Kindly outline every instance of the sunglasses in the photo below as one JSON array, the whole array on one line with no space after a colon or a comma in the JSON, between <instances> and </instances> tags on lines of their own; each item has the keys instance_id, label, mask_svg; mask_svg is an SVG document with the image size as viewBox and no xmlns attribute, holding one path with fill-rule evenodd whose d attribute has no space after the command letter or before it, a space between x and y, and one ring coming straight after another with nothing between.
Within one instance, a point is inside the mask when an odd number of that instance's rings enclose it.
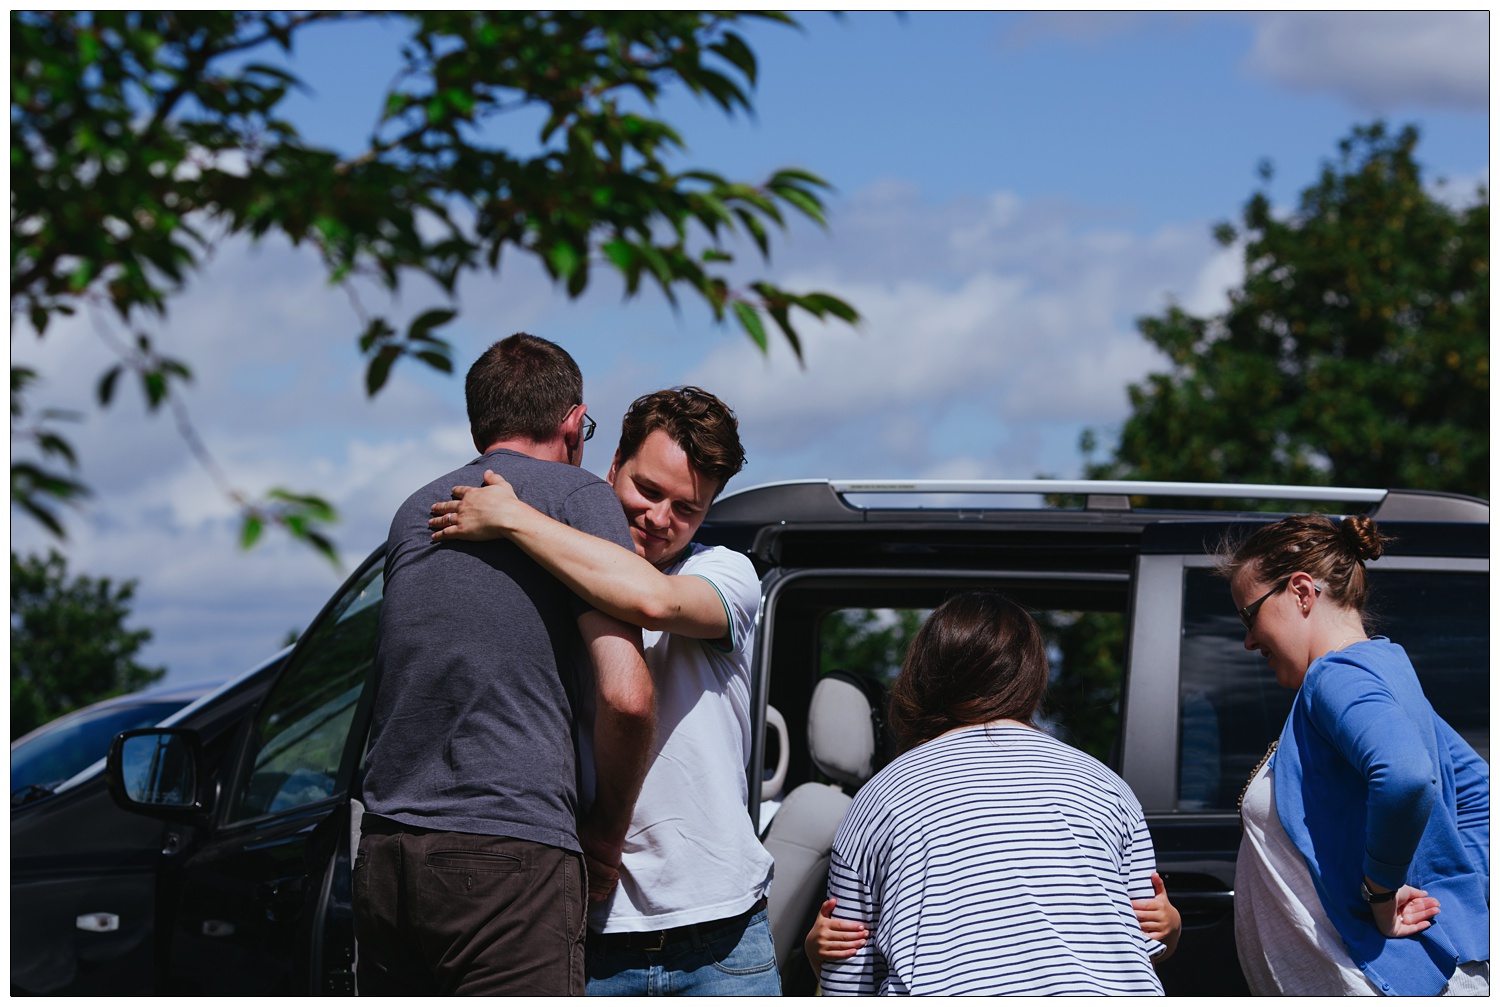
<instances>
[{"instance_id":1,"label":"sunglasses","mask_svg":"<svg viewBox=\"0 0 1500 1007\"><path fill-rule=\"evenodd\" d=\"M1286 589L1290 582L1289 579L1273 587L1255 601L1238 610L1239 617L1247 631L1252 629L1259 610L1263 603L1276 593ZM1320 585L1314 584L1315 594L1320 594L1322 589Z\"/></svg>"}]
</instances>

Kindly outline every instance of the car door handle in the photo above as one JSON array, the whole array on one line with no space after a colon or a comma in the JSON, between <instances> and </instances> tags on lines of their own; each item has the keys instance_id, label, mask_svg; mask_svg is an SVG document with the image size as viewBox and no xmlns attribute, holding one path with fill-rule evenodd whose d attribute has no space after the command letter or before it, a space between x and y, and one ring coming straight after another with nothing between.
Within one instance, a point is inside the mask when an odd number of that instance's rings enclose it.
<instances>
[{"instance_id":1,"label":"car door handle","mask_svg":"<svg viewBox=\"0 0 1500 1007\"><path fill-rule=\"evenodd\" d=\"M293 876L264 882L257 886L256 897L260 903L274 905L283 905L293 902L300 902L305 891L307 880L305 876Z\"/></svg>"},{"instance_id":2,"label":"car door handle","mask_svg":"<svg viewBox=\"0 0 1500 1007\"><path fill-rule=\"evenodd\" d=\"M1179 891L1169 893L1169 897L1181 915L1184 928L1210 927L1221 923L1233 915L1234 891Z\"/></svg>"},{"instance_id":3,"label":"car door handle","mask_svg":"<svg viewBox=\"0 0 1500 1007\"><path fill-rule=\"evenodd\" d=\"M308 881L305 876L294 876L264 882L257 886L255 900L263 906L266 920L274 923L283 919L284 914L294 914L301 908Z\"/></svg>"}]
</instances>

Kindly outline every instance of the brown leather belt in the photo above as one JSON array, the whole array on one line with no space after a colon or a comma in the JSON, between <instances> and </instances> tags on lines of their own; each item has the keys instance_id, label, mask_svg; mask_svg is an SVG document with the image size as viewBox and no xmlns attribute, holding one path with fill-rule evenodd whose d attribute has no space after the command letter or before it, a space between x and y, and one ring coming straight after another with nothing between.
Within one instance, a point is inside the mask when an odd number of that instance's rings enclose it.
<instances>
[{"instance_id":1,"label":"brown leather belt","mask_svg":"<svg viewBox=\"0 0 1500 1007\"><path fill-rule=\"evenodd\" d=\"M734 916L717 920L685 925L665 930L605 933L590 932L588 940L611 950L659 952L665 950L668 945L692 939L696 936L705 939L715 931L746 923L753 916L766 908L767 899L762 897L748 909Z\"/></svg>"}]
</instances>

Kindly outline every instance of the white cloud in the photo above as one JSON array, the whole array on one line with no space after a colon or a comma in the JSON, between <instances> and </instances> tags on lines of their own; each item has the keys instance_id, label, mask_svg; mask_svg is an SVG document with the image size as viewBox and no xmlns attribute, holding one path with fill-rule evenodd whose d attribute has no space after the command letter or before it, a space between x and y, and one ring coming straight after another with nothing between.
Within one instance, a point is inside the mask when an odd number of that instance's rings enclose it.
<instances>
[{"instance_id":1,"label":"white cloud","mask_svg":"<svg viewBox=\"0 0 1500 1007\"><path fill-rule=\"evenodd\" d=\"M1243 66L1249 72L1298 91L1336 94L1365 110L1382 111L1414 105L1484 110L1489 100L1489 13L1485 11L1301 11L1253 14L1256 38Z\"/></svg>"},{"instance_id":2,"label":"white cloud","mask_svg":"<svg viewBox=\"0 0 1500 1007\"><path fill-rule=\"evenodd\" d=\"M1482 188L1487 195L1489 188L1489 174L1487 169L1469 174L1457 174L1444 177L1428 178L1426 185L1428 191L1435 199L1456 210L1466 210L1484 201L1479 198L1479 192Z\"/></svg>"},{"instance_id":3,"label":"white cloud","mask_svg":"<svg viewBox=\"0 0 1500 1007\"><path fill-rule=\"evenodd\" d=\"M1482 111L1489 106L1489 12L1484 10L1417 11L1329 10L1240 13L1091 11L1050 11L1025 14L1008 26L1000 40L1007 49L1022 48L1046 39L1060 38L1079 45L1096 46L1112 40L1182 29L1212 17L1249 21L1254 35L1242 66L1247 73L1299 92L1336 95L1365 112L1386 112L1414 106Z\"/></svg>"},{"instance_id":4,"label":"white cloud","mask_svg":"<svg viewBox=\"0 0 1500 1007\"><path fill-rule=\"evenodd\" d=\"M912 191L886 186L857 196L838 213L839 251L816 265L800 260L787 285L833 290L859 306L865 320L858 333L839 326L808 327L804 368L778 345L766 360L742 344L720 346L689 377L726 397L740 414L753 466L744 484L774 478L845 475L913 475L952 471L992 477L1029 477L1039 471L1077 471L1076 439L1082 426L1113 424L1126 414L1126 386L1163 362L1133 328L1136 316L1161 311L1171 298L1197 313L1223 309L1237 272L1236 252L1216 247L1205 224L1169 227L1142 236L1114 227L1098 209L1025 202L1005 193L938 206L925 205Z\"/></svg>"},{"instance_id":5,"label":"white cloud","mask_svg":"<svg viewBox=\"0 0 1500 1007\"><path fill-rule=\"evenodd\" d=\"M1191 287L1187 288L1178 301L1181 307L1189 313L1201 316L1223 312L1228 305L1228 292L1242 285L1244 278L1244 250L1242 245L1236 244L1226 247L1221 247L1200 268Z\"/></svg>"}]
</instances>

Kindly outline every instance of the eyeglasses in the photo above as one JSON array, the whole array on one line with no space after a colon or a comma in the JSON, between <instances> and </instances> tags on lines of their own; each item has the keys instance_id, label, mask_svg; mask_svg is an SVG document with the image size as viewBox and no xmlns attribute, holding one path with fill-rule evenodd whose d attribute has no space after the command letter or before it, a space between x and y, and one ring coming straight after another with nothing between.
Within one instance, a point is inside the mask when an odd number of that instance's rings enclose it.
<instances>
[{"instance_id":1,"label":"eyeglasses","mask_svg":"<svg viewBox=\"0 0 1500 1007\"><path fill-rule=\"evenodd\" d=\"M1237 611L1244 626L1247 631L1252 629L1259 610L1265 601L1288 586L1289 580L1273 587L1258 599Z\"/></svg>"},{"instance_id":2,"label":"eyeglasses","mask_svg":"<svg viewBox=\"0 0 1500 1007\"><path fill-rule=\"evenodd\" d=\"M1259 610L1264 602L1277 593L1285 589L1290 583L1289 579L1273 587L1258 599L1238 611L1239 616L1247 631L1252 629ZM1320 585L1314 584L1315 594L1320 594L1322 589Z\"/></svg>"},{"instance_id":3,"label":"eyeglasses","mask_svg":"<svg viewBox=\"0 0 1500 1007\"><path fill-rule=\"evenodd\" d=\"M583 417L582 440L587 441L593 437L597 426L596 422L585 412Z\"/></svg>"}]
</instances>

